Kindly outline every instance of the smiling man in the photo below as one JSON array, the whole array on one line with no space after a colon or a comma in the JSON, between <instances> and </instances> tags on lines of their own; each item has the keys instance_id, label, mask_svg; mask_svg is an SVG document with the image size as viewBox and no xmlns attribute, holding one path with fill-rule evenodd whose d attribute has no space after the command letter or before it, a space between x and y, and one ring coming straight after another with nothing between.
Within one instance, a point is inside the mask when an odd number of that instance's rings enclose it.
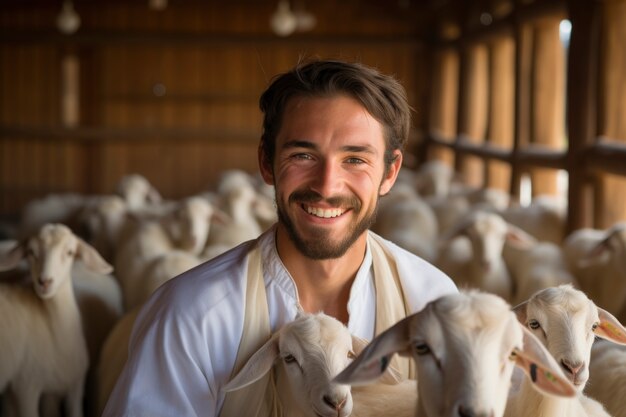
<instances>
[{"instance_id":1,"label":"smiling man","mask_svg":"<svg viewBox=\"0 0 626 417\"><path fill-rule=\"evenodd\" d=\"M389 192L397 177L410 126L410 111L404 89L396 80L364 65L334 61L316 61L303 64L274 79L259 102L264 115L263 132L259 148L259 164L264 181L275 186L278 223L259 237L169 281L156 292L140 312L131 337L128 362L107 405L104 416L279 416L273 393L271 374L241 390L225 393L224 386L274 331L295 318L298 311L324 312L344 322L353 334L368 340L441 295L457 291L452 281L429 263L368 231L375 220L379 198ZM409 361L396 358L393 364L406 378L416 376Z\"/></svg>"}]
</instances>

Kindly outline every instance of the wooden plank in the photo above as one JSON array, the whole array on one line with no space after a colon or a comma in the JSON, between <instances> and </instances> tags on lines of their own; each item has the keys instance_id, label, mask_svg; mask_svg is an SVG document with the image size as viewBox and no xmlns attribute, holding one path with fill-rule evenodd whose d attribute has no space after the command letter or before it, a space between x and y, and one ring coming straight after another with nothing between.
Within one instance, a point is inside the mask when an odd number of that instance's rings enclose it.
<instances>
[{"instance_id":1,"label":"wooden plank","mask_svg":"<svg viewBox=\"0 0 626 417\"><path fill-rule=\"evenodd\" d=\"M535 25L532 88L531 124L532 128L531 142L542 146L548 149L560 150L565 148L565 109L564 105L565 99L565 52L560 40L559 29L560 20L556 18L546 19ZM553 195L557 193L557 172L552 170L532 170L530 175L533 195L540 195L544 194Z\"/></svg>"}]
</instances>

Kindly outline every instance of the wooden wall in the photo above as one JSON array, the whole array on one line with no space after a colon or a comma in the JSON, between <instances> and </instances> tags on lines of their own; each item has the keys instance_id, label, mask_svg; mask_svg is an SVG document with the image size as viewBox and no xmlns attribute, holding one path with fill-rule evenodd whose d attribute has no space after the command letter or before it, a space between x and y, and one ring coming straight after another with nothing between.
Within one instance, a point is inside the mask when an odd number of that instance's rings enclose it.
<instances>
[{"instance_id":1,"label":"wooden wall","mask_svg":"<svg viewBox=\"0 0 626 417\"><path fill-rule=\"evenodd\" d=\"M541 195L555 195L568 199L567 232L583 227L605 228L626 219L626 124L624 114L626 93L626 0L587 1L573 0L478 0L470 2L449 2L437 17L437 41L433 46L433 75L433 93L430 97L430 122L423 147L425 154L452 162L466 182L478 186L496 187L510 192L516 201L521 196L522 184L530 183L532 198ZM463 3L466 8L455 14ZM567 177L565 187L560 180Z\"/></svg>"},{"instance_id":2,"label":"wooden wall","mask_svg":"<svg viewBox=\"0 0 626 417\"><path fill-rule=\"evenodd\" d=\"M326 57L360 61L395 75L406 87L415 110L415 129L423 128L428 115L424 104L428 82L428 52L420 40L424 35L423 16L410 6L401 7L384 2L341 1L323 0L304 4L318 18L315 30L282 38L270 33L268 19L276 5L274 1L170 1L165 11L150 10L147 1L74 1L83 23L74 35L62 35L54 26L62 2L10 1L0 5L0 155L0 217L15 218L26 201L53 192L110 193L122 175L137 172L146 176L168 198L177 198L212 187L221 172L234 167L256 172L256 151L262 121L257 99L273 75L288 69L304 57Z\"/></svg>"}]
</instances>

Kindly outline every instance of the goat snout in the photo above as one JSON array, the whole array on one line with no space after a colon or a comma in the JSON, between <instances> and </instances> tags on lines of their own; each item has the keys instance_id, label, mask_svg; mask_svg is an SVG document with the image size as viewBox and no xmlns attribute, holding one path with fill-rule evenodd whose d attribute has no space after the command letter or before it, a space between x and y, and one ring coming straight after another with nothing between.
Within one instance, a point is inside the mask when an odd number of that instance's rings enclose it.
<instances>
[{"instance_id":1,"label":"goat snout","mask_svg":"<svg viewBox=\"0 0 626 417\"><path fill-rule=\"evenodd\" d=\"M562 359L561 362L562 367L569 373L575 376L578 373L582 370L584 366L584 362L578 361L570 361L566 359Z\"/></svg>"},{"instance_id":2,"label":"goat snout","mask_svg":"<svg viewBox=\"0 0 626 417\"><path fill-rule=\"evenodd\" d=\"M50 287L53 281L52 278L48 277L39 277L37 281L40 287L41 287L46 290Z\"/></svg>"}]
</instances>

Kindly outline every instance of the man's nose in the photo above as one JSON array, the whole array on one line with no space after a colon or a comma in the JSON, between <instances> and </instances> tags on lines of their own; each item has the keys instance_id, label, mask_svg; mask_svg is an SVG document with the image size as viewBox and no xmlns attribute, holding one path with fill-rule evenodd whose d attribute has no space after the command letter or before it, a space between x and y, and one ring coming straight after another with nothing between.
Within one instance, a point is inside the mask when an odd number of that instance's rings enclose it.
<instances>
[{"instance_id":1,"label":"man's nose","mask_svg":"<svg viewBox=\"0 0 626 417\"><path fill-rule=\"evenodd\" d=\"M317 168L313 174L312 189L324 197L336 195L340 189L343 180L339 163L325 161L319 164Z\"/></svg>"}]
</instances>

